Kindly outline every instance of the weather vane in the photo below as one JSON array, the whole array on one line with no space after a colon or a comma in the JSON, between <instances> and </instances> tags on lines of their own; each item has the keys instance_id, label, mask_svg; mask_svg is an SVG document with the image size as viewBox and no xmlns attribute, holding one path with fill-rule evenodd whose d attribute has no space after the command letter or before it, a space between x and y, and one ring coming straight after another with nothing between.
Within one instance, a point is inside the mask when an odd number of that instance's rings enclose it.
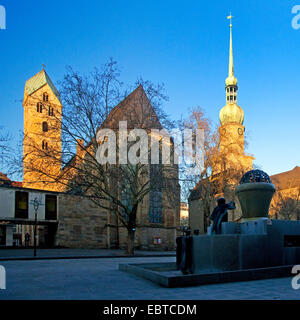
<instances>
[{"instance_id":1,"label":"weather vane","mask_svg":"<svg viewBox=\"0 0 300 320\"><path fill-rule=\"evenodd\" d=\"M234 18L234 16L232 16L231 11L229 16L227 16L227 19L231 20L230 21L230 27L232 27L232 18Z\"/></svg>"},{"instance_id":2,"label":"weather vane","mask_svg":"<svg viewBox=\"0 0 300 320\"><path fill-rule=\"evenodd\" d=\"M44 70L46 67L46 65L44 64L42 64Z\"/></svg>"}]
</instances>

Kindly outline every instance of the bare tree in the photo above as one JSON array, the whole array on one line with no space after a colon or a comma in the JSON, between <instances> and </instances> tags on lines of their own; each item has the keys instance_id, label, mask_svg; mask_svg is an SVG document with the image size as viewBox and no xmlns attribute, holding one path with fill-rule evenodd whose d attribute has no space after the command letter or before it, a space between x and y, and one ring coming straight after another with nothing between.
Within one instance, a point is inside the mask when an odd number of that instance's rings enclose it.
<instances>
[{"instance_id":1,"label":"bare tree","mask_svg":"<svg viewBox=\"0 0 300 320\"><path fill-rule=\"evenodd\" d=\"M120 143L119 121L127 121L128 131L136 128L147 130L149 143L151 139L151 129L163 130L162 123L170 127L172 123L162 109L162 105L166 98L163 85L156 85L139 77L136 84L138 88L128 96L128 90L122 91L122 84L120 80L120 71L116 62L111 59L100 70L96 69L88 76L83 76L69 67L66 74L60 84L60 95L63 106L62 114L54 114L56 121L48 131L61 129L62 149L49 148L45 150L31 139L26 141L31 149L31 158L34 151L35 158L40 160L31 163L30 170L38 175L38 179L51 187L51 183L57 190L64 190L73 194L80 194L87 197L100 208L105 209L115 215L117 222L121 223L128 231L128 240L127 253L134 254L134 247L135 232L139 225L137 219L138 210L145 197L154 193L159 194L178 187L177 167L170 165L139 163L121 163L119 157ZM110 136L104 136L99 140L97 136L101 130L112 129L116 137L116 163L99 163L99 146L104 147L110 143ZM151 154L150 148L141 146L134 151L141 158L150 158ZM63 163L59 174L53 170L49 170L49 166L54 165L59 162ZM138 140L130 139L126 152L131 149ZM180 199L176 199L179 205ZM160 142L163 137L159 137ZM172 157L172 147L170 157Z\"/></svg>"},{"instance_id":2,"label":"bare tree","mask_svg":"<svg viewBox=\"0 0 300 320\"><path fill-rule=\"evenodd\" d=\"M186 166L181 168L180 177L182 184L183 197L195 197L200 200L204 216L204 232L206 232L209 222L212 204L214 204L217 197L224 196L228 198L234 198L234 188L242 176L245 172L245 167L242 161L239 160L241 154L231 144L220 152L220 138L218 129L212 125L211 121L205 116L205 112L199 107L191 110L189 118L184 121L184 126L193 130L200 129L204 130L203 149L203 162L201 170L198 174L190 175L186 174Z\"/></svg>"},{"instance_id":3,"label":"bare tree","mask_svg":"<svg viewBox=\"0 0 300 320\"><path fill-rule=\"evenodd\" d=\"M9 153L11 152L11 148L9 145L10 142L12 138L10 134L6 132L7 133L3 132L4 127L0 127L0 165L2 166L5 164L7 164L7 161L9 157Z\"/></svg>"}]
</instances>

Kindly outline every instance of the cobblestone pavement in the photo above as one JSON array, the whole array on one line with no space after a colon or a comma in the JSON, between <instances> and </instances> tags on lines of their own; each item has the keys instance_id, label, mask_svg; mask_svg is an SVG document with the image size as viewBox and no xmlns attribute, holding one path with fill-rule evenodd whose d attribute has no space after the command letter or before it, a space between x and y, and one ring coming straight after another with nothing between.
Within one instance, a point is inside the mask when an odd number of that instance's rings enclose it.
<instances>
[{"instance_id":1,"label":"cobblestone pavement","mask_svg":"<svg viewBox=\"0 0 300 320\"><path fill-rule=\"evenodd\" d=\"M57 249L37 249L37 258L43 257L49 257L47 258L56 257L83 257L81 256L91 257L95 256L99 257L104 256L125 256L127 255L124 250L112 249L78 249L61 248ZM16 249L0 249L0 259L20 258L33 258L33 248L20 248ZM173 256L177 253L174 251L149 251L135 250L135 255L147 256L150 255L160 256L162 255Z\"/></svg>"},{"instance_id":2,"label":"cobblestone pavement","mask_svg":"<svg viewBox=\"0 0 300 320\"><path fill-rule=\"evenodd\" d=\"M300 299L300 290L294 290L291 286L291 278L285 278L210 285L182 288L165 288L151 282L118 270L119 263L171 262L176 260L172 257L143 257L141 258L114 258L92 259L60 260L16 261L6 261L0 262L6 269L7 277L7 290L0 290L0 300L11 299L92 299L107 300L118 299L123 300L140 299L144 300L161 299L206 299L266 299L270 300L289 299Z\"/></svg>"}]
</instances>

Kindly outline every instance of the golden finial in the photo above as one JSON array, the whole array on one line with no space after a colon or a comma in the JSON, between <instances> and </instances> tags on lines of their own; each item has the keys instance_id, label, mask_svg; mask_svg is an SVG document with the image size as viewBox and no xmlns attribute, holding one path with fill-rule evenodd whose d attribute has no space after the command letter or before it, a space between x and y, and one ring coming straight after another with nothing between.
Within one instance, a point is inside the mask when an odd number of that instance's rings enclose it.
<instances>
[{"instance_id":1,"label":"golden finial","mask_svg":"<svg viewBox=\"0 0 300 320\"><path fill-rule=\"evenodd\" d=\"M233 17L230 11L230 15L226 18L230 20L230 38L229 55L229 68L228 77L226 80L226 85L231 84L236 84L237 81L235 77L234 76L233 58L232 40L232 19Z\"/></svg>"},{"instance_id":2,"label":"golden finial","mask_svg":"<svg viewBox=\"0 0 300 320\"><path fill-rule=\"evenodd\" d=\"M230 21L230 28L232 28L232 18L234 18L234 16L232 16L231 11L229 16L227 16L227 19L231 20Z\"/></svg>"},{"instance_id":3,"label":"golden finial","mask_svg":"<svg viewBox=\"0 0 300 320\"><path fill-rule=\"evenodd\" d=\"M46 67L46 65L44 64L42 64L43 68L44 71Z\"/></svg>"}]
</instances>

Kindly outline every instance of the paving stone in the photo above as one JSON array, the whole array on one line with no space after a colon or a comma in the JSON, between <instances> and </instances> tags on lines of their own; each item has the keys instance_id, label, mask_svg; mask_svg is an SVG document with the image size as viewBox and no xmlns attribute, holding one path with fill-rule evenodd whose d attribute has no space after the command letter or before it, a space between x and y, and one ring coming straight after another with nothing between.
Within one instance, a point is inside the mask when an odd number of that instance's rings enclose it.
<instances>
[{"instance_id":1,"label":"paving stone","mask_svg":"<svg viewBox=\"0 0 300 320\"><path fill-rule=\"evenodd\" d=\"M122 300L135 299L149 300L153 299L164 300L173 299L178 300L199 299L203 300L214 299L252 299L266 299L270 300L287 299L300 300L300 290L294 290L291 286L291 278L284 278L252 281L233 283L228 283L182 288L165 288L151 282L118 270L119 263L175 262L175 257L143 257L141 258L115 258L60 260L18 261L10 261L0 262L6 268L7 276L7 290L0 290L0 300L11 299L31 299L56 299L60 300L69 299L92 299L107 300L118 299Z\"/></svg>"}]
</instances>

